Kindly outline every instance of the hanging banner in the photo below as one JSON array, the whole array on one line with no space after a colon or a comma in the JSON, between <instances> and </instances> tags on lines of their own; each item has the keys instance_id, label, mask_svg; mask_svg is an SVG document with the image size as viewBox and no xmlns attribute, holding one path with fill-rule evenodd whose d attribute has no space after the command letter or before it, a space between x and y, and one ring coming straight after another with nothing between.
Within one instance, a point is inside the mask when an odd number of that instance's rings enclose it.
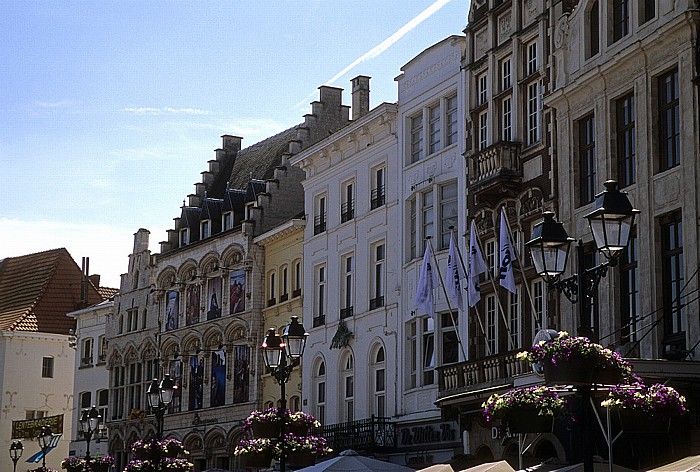
<instances>
[{"instance_id":1,"label":"hanging banner","mask_svg":"<svg viewBox=\"0 0 700 472\"><path fill-rule=\"evenodd\" d=\"M25 420L17 420L12 422L12 434L11 439L36 438L39 436L42 427L49 426L53 434L63 434L63 414L41 418Z\"/></svg>"}]
</instances>

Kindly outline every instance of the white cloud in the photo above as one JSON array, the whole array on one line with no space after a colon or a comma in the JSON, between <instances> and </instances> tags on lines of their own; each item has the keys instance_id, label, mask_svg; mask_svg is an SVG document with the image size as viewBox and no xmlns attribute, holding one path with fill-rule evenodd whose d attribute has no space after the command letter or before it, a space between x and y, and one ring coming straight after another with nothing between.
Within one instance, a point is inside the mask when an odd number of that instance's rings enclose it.
<instances>
[{"instance_id":1,"label":"white cloud","mask_svg":"<svg viewBox=\"0 0 700 472\"><path fill-rule=\"evenodd\" d=\"M128 270L128 257L133 247L133 235L139 228L128 229L109 225L86 222L26 221L15 219L0 218L0 226L4 230L0 234L0 258L19 256L58 248L65 247L80 267L82 257L90 257L90 274L101 274L101 285L118 288L120 284L120 275ZM150 241L151 250L155 252L159 250L158 241L162 240L165 230L152 230Z\"/></svg>"}]
</instances>

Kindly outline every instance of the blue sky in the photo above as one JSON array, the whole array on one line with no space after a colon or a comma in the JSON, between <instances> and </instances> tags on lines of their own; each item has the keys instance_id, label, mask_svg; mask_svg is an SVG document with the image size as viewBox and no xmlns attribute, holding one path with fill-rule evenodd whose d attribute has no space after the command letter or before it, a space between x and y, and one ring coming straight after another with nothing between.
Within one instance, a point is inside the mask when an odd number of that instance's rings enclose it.
<instances>
[{"instance_id":1,"label":"blue sky","mask_svg":"<svg viewBox=\"0 0 700 472\"><path fill-rule=\"evenodd\" d=\"M79 263L82 256L90 256L91 272L101 274L104 285L119 287L119 274L126 271L134 233L141 227L151 230L151 249L156 253L186 195L192 192L225 133L241 136L245 147L302 121L302 115L310 112L309 103L318 97L317 87L324 84L345 88L344 101L350 105L350 79L360 74L371 76L371 106L397 99L395 79L401 67L429 46L453 34L461 34L465 24L470 0L252 0L92 1L0 0L0 186L4 203L0 218L0 259L65 246Z\"/></svg>"}]
</instances>

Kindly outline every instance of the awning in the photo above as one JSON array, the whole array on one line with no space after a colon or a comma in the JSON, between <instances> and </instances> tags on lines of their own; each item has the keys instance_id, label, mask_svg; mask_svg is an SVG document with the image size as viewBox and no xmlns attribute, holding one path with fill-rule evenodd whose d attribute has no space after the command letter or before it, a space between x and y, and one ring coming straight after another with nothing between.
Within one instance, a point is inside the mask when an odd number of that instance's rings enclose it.
<instances>
[{"instance_id":1,"label":"awning","mask_svg":"<svg viewBox=\"0 0 700 472\"><path fill-rule=\"evenodd\" d=\"M700 455L696 455L692 456L689 456L680 460L671 463L651 470L648 472L700 472Z\"/></svg>"}]
</instances>

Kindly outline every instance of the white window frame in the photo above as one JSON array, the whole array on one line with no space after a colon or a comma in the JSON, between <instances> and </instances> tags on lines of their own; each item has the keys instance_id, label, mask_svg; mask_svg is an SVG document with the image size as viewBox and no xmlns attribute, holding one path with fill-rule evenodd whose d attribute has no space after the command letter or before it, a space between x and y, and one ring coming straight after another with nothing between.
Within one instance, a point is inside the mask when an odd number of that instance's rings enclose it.
<instances>
[{"instance_id":1,"label":"white window frame","mask_svg":"<svg viewBox=\"0 0 700 472\"><path fill-rule=\"evenodd\" d=\"M206 220L202 220L200 223L200 240L202 240L210 237L211 235L211 220L207 219Z\"/></svg>"},{"instance_id":2,"label":"white window frame","mask_svg":"<svg viewBox=\"0 0 700 472\"><path fill-rule=\"evenodd\" d=\"M498 352L498 325L496 303L496 299L495 295L491 294L486 296L486 300L485 321L484 325L485 331L486 355L496 355Z\"/></svg>"},{"instance_id":3,"label":"white window frame","mask_svg":"<svg viewBox=\"0 0 700 472\"><path fill-rule=\"evenodd\" d=\"M327 400L326 375L325 361L321 361L315 369L314 384L314 396L315 404L316 418L323 426L325 423L325 409Z\"/></svg>"},{"instance_id":4,"label":"white window frame","mask_svg":"<svg viewBox=\"0 0 700 472\"><path fill-rule=\"evenodd\" d=\"M89 337L82 339L81 345L81 349L80 366L89 366L94 364L94 338Z\"/></svg>"},{"instance_id":5,"label":"white window frame","mask_svg":"<svg viewBox=\"0 0 700 472\"><path fill-rule=\"evenodd\" d=\"M190 244L190 239L189 228L181 228L179 232L179 244L181 248Z\"/></svg>"},{"instance_id":6,"label":"white window frame","mask_svg":"<svg viewBox=\"0 0 700 472\"><path fill-rule=\"evenodd\" d=\"M521 285L516 285L516 293L508 292L508 313L509 335L510 336L508 349L518 349L522 347L521 324L522 317L521 314L522 310L521 295Z\"/></svg>"},{"instance_id":7,"label":"white window frame","mask_svg":"<svg viewBox=\"0 0 700 472\"><path fill-rule=\"evenodd\" d=\"M277 302L276 298L277 284L276 272L277 271L273 270L268 273L268 291L267 293L268 297L266 302L268 307L273 305Z\"/></svg>"},{"instance_id":8,"label":"white window frame","mask_svg":"<svg viewBox=\"0 0 700 472\"><path fill-rule=\"evenodd\" d=\"M504 141L513 141L512 132L512 96L508 96L503 98L501 102L501 139Z\"/></svg>"},{"instance_id":9,"label":"white window frame","mask_svg":"<svg viewBox=\"0 0 700 472\"><path fill-rule=\"evenodd\" d=\"M341 213L340 218L342 223L349 221L355 218L355 181L353 180L342 183L341 208Z\"/></svg>"},{"instance_id":10,"label":"white window frame","mask_svg":"<svg viewBox=\"0 0 700 472\"><path fill-rule=\"evenodd\" d=\"M386 204L386 165L383 164L372 168L372 191L370 205L370 209L373 210Z\"/></svg>"},{"instance_id":11,"label":"white window frame","mask_svg":"<svg viewBox=\"0 0 700 472\"><path fill-rule=\"evenodd\" d=\"M451 231L450 226L454 227L454 229L458 229L459 201L459 190L457 185L457 181L445 182L439 186L439 193L440 199L439 204L440 240L437 242L439 250L444 250L449 248L449 243ZM446 196L446 191L452 188L454 189L454 194ZM448 210L453 208L453 214L449 214Z\"/></svg>"},{"instance_id":12,"label":"white window frame","mask_svg":"<svg viewBox=\"0 0 700 472\"><path fill-rule=\"evenodd\" d=\"M477 101L477 105L481 105L487 102L488 96L488 71L485 71L477 76L476 79Z\"/></svg>"},{"instance_id":13,"label":"white window frame","mask_svg":"<svg viewBox=\"0 0 700 472\"><path fill-rule=\"evenodd\" d=\"M372 413L377 417L387 417L386 402L386 352L383 346L379 345L374 350L371 360L370 376L371 375L370 383L372 391Z\"/></svg>"},{"instance_id":14,"label":"white window frame","mask_svg":"<svg viewBox=\"0 0 700 472\"><path fill-rule=\"evenodd\" d=\"M541 137L540 134L540 83L537 81L527 84L527 95L526 97L527 105L526 110L527 116L527 120L526 124L527 128L527 144L532 145L540 142Z\"/></svg>"},{"instance_id":15,"label":"white window frame","mask_svg":"<svg viewBox=\"0 0 700 472\"><path fill-rule=\"evenodd\" d=\"M428 108L428 141L429 155L433 154L441 150L441 140L442 136L441 123L441 108L440 103L438 103Z\"/></svg>"},{"instance_id":16,"label":"white window frame","mask_svg":"<svg viewBox=\"0 0 700 472\"><path fill-rule=\"evenodd\" d=\"M458 101L457 94L453 94L445 99L445 147L457 143L458 139L459 128L458 105Z\"/></svg>"},{"instance_id":17,"label":"white window frame","mask_svg":"<svg viewBox=\"0 0 700 472\"><path fill-rule=\"evenodd\" d=\"M546 315L547 307L546 294L547 294L545 282L542 279L531 282L531 289L533 300L533 309L534 307L532 333L533 337L540 329L544 329L546 325ZM537 324L534 320L539 320L539 328Z\"/></svg>"},{"instance_id":18,"label":"white window frame","mask_svg":"<svg viewBox=\"0 0 700 472\"><path fill-rule=\"evenodd\" d=\"M386 245L384 240L371 244L372 272L370 275L371 284L370 297L370 309L380 308L386 304L385 294L386 260ZM375 306L371 306L373 302Z\"/></svg>"},{"instance_id":19,"label":"white window frame","mask_svg":"<svg viewBox=\"0 0 700 472\"><path fill-rule=\"evenodd\" d=\"M341 316L341 318L353 316L355 284L354 278L355 264L355 260L354 253L350 253L341 257L342 280L341 281L341 309L350 311L345 311L345 316Z\"/></svg>"},{"instance_id":20,"label":"white window frame","mask_svg":"<svg viewBox=\"0 0 700 472\"><path fill-rule=\"evenodd\" d=\"M54 378L55 361L53 356L44 356L42 359L42 378Z\"/></svg>"},{"instance_id":21,"label":"white window frame","mask_svg":"<svg viewBox=\"0 0 700 472\"><path fill-rule=\"evenodd\" d=\"M512 66L511 58L507 57L500 61L501 83L501 91L509 89L512 85Z\"/></svg>"},{"instance_id":22,"label":"white window frame","mask_svg":"<svg viewBox=\"0 0 700 472\"><path fill-rule=\"evenodd\" d=\"M233 228L234 216L232 211L222 212L222 229L223 231L227 231Z\"/></svg>"},{"instance_id":23,"label":"white window frame","mask_svg":"<svg viewBox=\"0 0 700 472\"><path fill-rule=\"evenodd\" d=\"M343 359L341 369L341 381L340 390L342 397L343 410L342 413L342 420L345 422L350 422L355 420L355 410L354 406L355 392L354 359L352 353L348 353Z\"/></svg>"},{"instance_id":24,"label":"white window frame","mask_svg":"<svg viewBox=\"0 0 700 472\"><path fill-rule=\"evenodd\" d=\"M410 155L411 157L410 162L413 163L420 161L425 157L424 150L424 122L423 109L409 118Z\"/></svg>"},{"instance_id":25,"label":"white window frame","mask_svg":"<svg viewBox=\"0 0 700 472\"><path fill-rule=\"evenodd\" d=\"M489 146L489 138L488 115L488 111L482 111L478 116L478 148L481 152Z\"/></svg>"},{"instance_id":26,"label":"white window frame","mask_svg":"<svg viewBox=\"0 0 700 472\"><path fill-rule=\"evenodd\" d=\"M326 232L327 228L327 210L328 212L327 203L327 195L325 193L317 195L314 199L314 235L320 234Z\"/></svg>"},{"instance_id":27,"label":"white window frame","mask_svg":"<svg viewBox=\"0 0 700 472\"><path fill-rule=\"evenodd\" d=\"M327 310L327 294L326 285L327 281L326 266L325 264L318 264L314 270L316 282L316 285L314 301L314 318L318 320L318 326L325 325L325 318ZM316 323L314 323L315 327Z\"/></svg>"},{"instance_id":28,"label":"white window frame","mask_svg":"<svg viewBox=\"0 0 700 472\"><path fill-rule=\"evenodd\" d=\"M537 72L539 67L538 50L538 45L537 38L527 43L525 48L526 52L526 68L527 76L531 75Z\"/></svg>"}]
</instances>

